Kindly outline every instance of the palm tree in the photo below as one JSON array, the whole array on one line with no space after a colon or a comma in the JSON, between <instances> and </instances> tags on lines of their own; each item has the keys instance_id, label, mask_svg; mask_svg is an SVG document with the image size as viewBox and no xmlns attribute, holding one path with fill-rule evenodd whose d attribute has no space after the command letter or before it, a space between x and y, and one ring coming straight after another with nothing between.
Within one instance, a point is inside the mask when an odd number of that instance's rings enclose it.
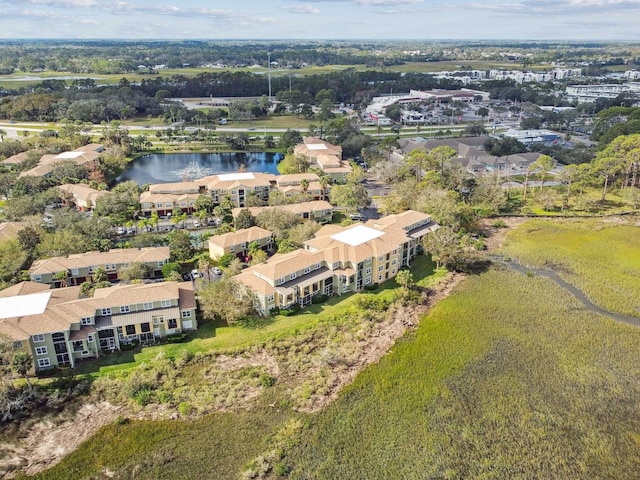
<instances>
[{"instance_id":1,"label":"palm tree","mask_svg":"<svg viewBox=\"0 0 640 480\"><path fill-rule=\"evenodd\" d=\"M300 181L300 185L302 189L303 194L305 194L305 196L307 192L309 187L309 181L305 178Z\"/></svg>"},{"instance_id":2,"label":"palm tree","mask_svg":"<svg viewBox=\"0 0 640 480\"><path fill-rule=\"evenodd\" d=\"M320 175L319 180L321 188L321 194L322 200L326 200L327 198L327 187L330 185L331 181L330 177L327 175Z\"/></svg>"},{"instance_id":3,"label":"palm tree","mask_svg":"<svg viewBox=\"0 0 640 480\"><path fill-rule=\"evenodd\" d=\"M207 254L201 257L198 261L198 270L202 273L206 273L208 281L209 279L210 281L210 271L211 269L214 265L214 263L210 256Z\"/></svg>"},{"instance_id":4,"label":"palm tree","mask_svg":"<svg viewBox=\"0 0 640 480\"><path fill-rule=\"evenodd\" d=\"M28 375L28 372L31 370L33 363L32 357L28 353L24 352L19 352L13 357L12 364L13 369L20 375L24 377L30 389L32 388Z\"/></svg>"},{"instance_id":5,"label":"palm tree","mask_svg":"<svg viewBox=\"0 0 640 480\"><path fill-rule=\"evenodd\" d=\"M54 281L55 280L59 280L61 282L61 286L63 287L67 287L68 286L67 282L68 274L67 270L63 270L56 272L53 276Z\"/></svg>"}]
</instances>

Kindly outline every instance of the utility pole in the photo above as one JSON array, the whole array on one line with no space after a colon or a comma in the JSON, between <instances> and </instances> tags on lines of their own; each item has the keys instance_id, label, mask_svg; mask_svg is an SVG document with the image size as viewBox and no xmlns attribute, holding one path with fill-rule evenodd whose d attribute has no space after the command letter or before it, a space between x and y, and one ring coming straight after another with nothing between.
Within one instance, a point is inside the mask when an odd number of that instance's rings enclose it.
<instances>
[{"instance_id":1,"label":"utility pole","mask_svg":"<svg viewBox=\"0 0 640 480\"><path fill-rule=\"evenodd\" d=\"M271 66L270 55L270 51L268 54L268 91L269 101L271 101L271 93L272 95L271 85L270 66Z\"/></svg>"}]
</instances>

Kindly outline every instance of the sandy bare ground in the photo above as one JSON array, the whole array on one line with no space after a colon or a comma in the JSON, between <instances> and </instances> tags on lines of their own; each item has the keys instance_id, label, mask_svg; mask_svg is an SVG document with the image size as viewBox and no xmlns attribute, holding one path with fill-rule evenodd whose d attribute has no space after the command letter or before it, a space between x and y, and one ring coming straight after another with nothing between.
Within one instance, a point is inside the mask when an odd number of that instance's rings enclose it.
<instances>
[{"instance_id":1,"label":"sandy bare ground","mask_svg":"<svg viewBox=\"0 0 640 480\"><path fill-rule=\"evenodd\" d=\"M121 412L123 407L117 407L107 402L103 402L96 404L83 404L73 417L60 423L49 420L43 420L30 427L28 432L17 445L0 444L0 478L5 479L13 478L19 470L31 476L57 463L65 456L71 452L103 426L114 421Z\"/></svg>"}]
</instances>

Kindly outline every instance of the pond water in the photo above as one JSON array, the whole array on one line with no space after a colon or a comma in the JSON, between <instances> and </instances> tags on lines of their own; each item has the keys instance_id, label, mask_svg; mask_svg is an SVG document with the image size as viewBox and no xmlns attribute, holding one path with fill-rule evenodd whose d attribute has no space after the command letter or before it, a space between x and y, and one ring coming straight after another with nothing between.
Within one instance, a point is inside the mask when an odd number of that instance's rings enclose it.
<instances>
[{"instance_id":1,"label":"pond water","mask_svg":"<svg viewBox=\"0 0 640 480\"><path fill-rule=\"evenodd\" d=\"M187 177L191 180L214 174L239 172L240 165L244 165L247 172L270 173L278 175L277 166L277 161L280 155L276 153L256 152L233 152L229 153L189 153L151 154L140 157L131 162L120 176L116 179L118 183L129 180L134 180L140 185L148 183L153 184L183 181Z\"/></svg>"}]
</instances>

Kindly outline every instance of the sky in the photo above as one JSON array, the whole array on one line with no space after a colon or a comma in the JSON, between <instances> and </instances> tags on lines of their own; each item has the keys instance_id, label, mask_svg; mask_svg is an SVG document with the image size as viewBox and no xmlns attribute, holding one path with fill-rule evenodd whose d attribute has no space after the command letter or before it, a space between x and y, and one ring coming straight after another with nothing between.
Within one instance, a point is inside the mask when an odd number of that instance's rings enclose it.
<instances>
[{"instance_id":1,"label":"sky","mask_svg":"<svg viewBox=\"0 0 640 480\"><path fill-rule=\"evenodd\" d=\"M0 39L24 38L79 39L375 39L419 40L456 39L571 40L607 40L640 41L640 0L207 0L0 0Z\"/></svg>"}]
</instances>

